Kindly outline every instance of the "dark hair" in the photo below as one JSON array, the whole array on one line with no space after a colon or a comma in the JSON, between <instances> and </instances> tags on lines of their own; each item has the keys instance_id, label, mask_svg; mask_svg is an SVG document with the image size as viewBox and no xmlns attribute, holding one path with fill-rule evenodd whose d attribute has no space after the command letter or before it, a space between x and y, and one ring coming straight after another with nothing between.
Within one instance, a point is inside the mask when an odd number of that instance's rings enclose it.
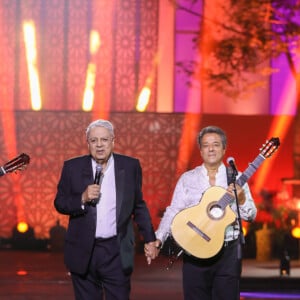
<instances>
[{"instance_id":1,"label":"dark hair","mask_svg":"<svg viewBox=\"0 0 300 300\"><path fill-rule=\"evenodd\" d=\"M200 148L201 148L201 143L204 135L208 133L214 133L218 134L221 138L222 144L224 149L226 148L227 144L227 137L224 131L220 128L216 126L208 126L204 128L199 132L199 133L197 137L197 141Z\"/></svg>"}]
</instances>

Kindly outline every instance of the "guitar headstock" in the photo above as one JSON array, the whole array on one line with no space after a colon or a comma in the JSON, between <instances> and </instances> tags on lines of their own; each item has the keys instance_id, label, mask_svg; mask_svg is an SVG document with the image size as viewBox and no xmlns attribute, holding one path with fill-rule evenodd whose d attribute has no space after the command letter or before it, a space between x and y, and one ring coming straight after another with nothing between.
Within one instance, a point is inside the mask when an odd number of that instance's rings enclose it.
<instances>
[{"instance_id":1,"label":"guitar headstock","mask_svg":"<svg viewBox=\"0 0 300 300\"><path fill-rule=\"evenodd\" d=\"M268 158L272 156L274 152L276 152L279 147L280 143L280 141L278 137L273 137L269 140L267 140L265 144L264 143L261 149L260 147L260 154L265 157L263 158Z\"/></svg>"},{"instance_id":2,"label":"guitar headstock","mask_svg":"<svg viewBox=\"0 0 300 300\"><path fill-rule=\"evenodd\" d=\"M24 170L26 168L30 161L30 159L29 155L28 155L24 153L21 154L8 162L2 167L5 171L7 173L16 171L20 170Z\"/></svg>"}]
</instances>

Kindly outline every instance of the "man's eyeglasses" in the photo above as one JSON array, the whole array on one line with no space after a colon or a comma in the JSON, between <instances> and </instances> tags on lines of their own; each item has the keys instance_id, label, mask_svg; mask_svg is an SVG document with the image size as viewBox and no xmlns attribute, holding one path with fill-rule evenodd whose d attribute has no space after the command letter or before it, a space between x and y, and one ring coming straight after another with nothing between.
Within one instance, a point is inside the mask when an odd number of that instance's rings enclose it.
<instances>
[{"instance_id":1,"label":"man's eyeglasses","mask_svg":"<svg viewBox=\"0 0 300 300\"><path fill-rule=\"evenodd\" d=\"M100 144L106 144L104 145L108 144L113 141L113 138L112 137L108 137L106 138L89 138L88 141L91 145L95 145L99 144L100 141Z\"/></svg>"}]
</instances>

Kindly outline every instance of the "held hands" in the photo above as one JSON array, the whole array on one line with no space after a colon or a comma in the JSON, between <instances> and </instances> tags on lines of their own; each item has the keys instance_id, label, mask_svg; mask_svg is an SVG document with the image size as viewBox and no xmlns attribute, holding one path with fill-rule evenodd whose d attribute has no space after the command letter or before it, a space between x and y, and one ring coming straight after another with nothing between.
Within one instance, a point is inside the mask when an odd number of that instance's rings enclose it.
<instances>
[{"instance_id":1,"label":"held hands","mask_svg":"<svg viewBox=\"0 0 300 300\"><path fill-rule=\"evenodd\" d=\"M244 203L246 199L244 191L240 186L236 184L236 190L239 204L241 205L244 204ZM234 197L235 197L234 190L234 185L232 184L230 184L227 189L228 192Z\"/></svg>"},{"instance_id":2,"label":"held hands","mask_svg":"<svg viewBox=\"0 0 300 300\"><path fill-rule=\"evenodd\" d=\"M161 242L161 241L157 239L157 240L152 242L146 243L145 243L144 247L144 251L147 261L148 265L150 265L152 260L156 258L158 255L160 250Z\"/></svg>"}]
</instances>

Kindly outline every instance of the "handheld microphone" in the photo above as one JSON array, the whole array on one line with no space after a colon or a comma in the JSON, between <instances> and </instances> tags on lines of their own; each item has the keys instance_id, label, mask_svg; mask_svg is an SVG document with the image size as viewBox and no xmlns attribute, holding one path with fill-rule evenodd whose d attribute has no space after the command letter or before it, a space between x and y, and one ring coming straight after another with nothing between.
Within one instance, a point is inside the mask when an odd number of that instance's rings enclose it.
<instances>
[{"instance_id":1,"label":"handheld microphone","mask_svg":"<svg viewBox=\"0 0 300 300\"><path fill-rule=\"evenodd\" d=\"M94 184L100 185L100 181L102 176L102 166L99 164L97 164L96 167L96 171L94 180ZM92 199L90 202L92 205L96 205L98 203L101 196L101 194L100 192L99 198Z\"/></svg>"},{"instance_id":2,"label":"handheld microphone","mask_svg":"<svg viewBox=\"0 0 300 300\"><path fill-rule=\"evenodd\" d=\"M94 184L95 184L99 185L100 184L100 180L101 176L102 166L99 164L97 164L96 167L96 171L95 175Z\"/></svg>"},{"instance_id":3,"label":"handheld microphone","mask_svg":"<svg viewBox=\"0 0 300 300\"><path fill-rule=\"evenodd\" d=\"M238 175L238 171L235 165L234 161L235 161L233 157L228 157L227 159L227 163L229 164L232 169L234 174L237 175Z\"/></svg>"}]
</instances>

